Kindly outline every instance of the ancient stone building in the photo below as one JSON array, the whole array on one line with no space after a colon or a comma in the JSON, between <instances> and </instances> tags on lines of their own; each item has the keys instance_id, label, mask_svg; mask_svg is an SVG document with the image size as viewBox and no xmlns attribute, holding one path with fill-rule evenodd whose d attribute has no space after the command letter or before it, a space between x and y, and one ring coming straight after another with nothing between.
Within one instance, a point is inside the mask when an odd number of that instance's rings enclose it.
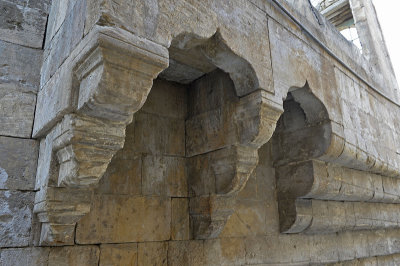
<instances>
[{"instance_id":1,"label":"ancient stone building","mask_svg":"<svg viewBox=\"0 0 400 266\"><path fill-rule=\"evenodd\" d=\"M400 190L400 93L371 0L52 0L0 0L0 264L5 266L22 265L178 265L183 266L218 265L400 265Z\"/></svg>"}]
</instances>

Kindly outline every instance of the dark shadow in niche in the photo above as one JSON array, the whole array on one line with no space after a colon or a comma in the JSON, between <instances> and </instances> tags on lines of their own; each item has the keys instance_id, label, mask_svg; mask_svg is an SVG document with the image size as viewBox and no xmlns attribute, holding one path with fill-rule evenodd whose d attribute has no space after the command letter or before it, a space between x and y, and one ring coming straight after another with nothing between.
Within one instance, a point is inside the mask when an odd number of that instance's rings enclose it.
<instances>
[{"instance_id":1,"label":"dark shadow in niche","mask_svg":"<svg viewBox=\"0 0 400 266\"><path fill-rule=\"evenodd\" d=\"M299 198L306 195L313 181L312 169L307 168L307 162L322 156L329 146L332 132L327 110L321 101L313 95L307 83L301 88L292 88L289 92L283 104L284 108L284 112L278 121L276 130L271 140L273 161L276 172L280 227L281 232L292 233L304 230L292 227L298 218L296 214L296 210L302 202Z\"/></svg>"}]
</instances>

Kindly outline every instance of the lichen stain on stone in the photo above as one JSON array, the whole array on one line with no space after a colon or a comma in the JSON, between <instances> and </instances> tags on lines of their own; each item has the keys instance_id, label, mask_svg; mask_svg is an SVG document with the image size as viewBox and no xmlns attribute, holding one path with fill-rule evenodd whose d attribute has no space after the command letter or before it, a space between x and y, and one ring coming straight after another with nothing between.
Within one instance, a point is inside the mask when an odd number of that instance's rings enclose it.
<instances>
[{"instance_id":1,"label":"lichen stain on stone","mask_svg":"<svg viewBox=\"0 0 400 266\"><path fill-rule=\"evenodd\" d=\"M0 28L11 30L16 30L23 31L22 22L24 18L23 19L23 14L21 9L20 8L6 2L2 2L0 5L1 14L0 19Z\"/></svg>"}]
</instances>

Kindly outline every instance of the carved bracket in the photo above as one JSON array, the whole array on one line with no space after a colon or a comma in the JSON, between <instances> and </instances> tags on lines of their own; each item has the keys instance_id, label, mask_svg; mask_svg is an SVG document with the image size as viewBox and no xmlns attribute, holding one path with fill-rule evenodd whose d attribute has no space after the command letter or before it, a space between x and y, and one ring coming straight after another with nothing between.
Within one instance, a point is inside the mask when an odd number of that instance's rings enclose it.
<instances>
[{"instance_id":1,"label":"carved bracket","mask_svg":"<svg viewBox=\"0 0 400 266\"><path fill-rule=\"evenodd\" d=\"M193 236L197 239L205 239L217 237L224 227L227 221L233 212L237 195L242 190L258 163L258 149L269 140L275 129L276 123L283 110L280 105L270 100L268 93L262 90L257 90L242 98L226 96L232 95L231 90L235 86L227 81L227 75L220 72L198 79L192 87L193 93L200 102L208 102L207 97L213 98L217 95L225 95L225 99L221 99L222 104L212 107L217 108L190 116L186 122L187 135L186 139L188 160L188 169L190 193L190 213ZM214 88L207 93L196 93L204 89L204 84L224 84Z\"/></svg>"},{"instance_id":2,"label":"carved bracket","mask_svg":"<svg viewBox=\"0 0 400 266\"><path fill-rule=\"evenodd\" d=\"M75 49L82 49L74 63L73 74L75 78L76 90L76 106L73 113L65 115L62 120L50 131L52 148L48 157L57 157L55 187L43 187L36 197L34 210L42 224L40 245L72 244L73 239L72 235L75 224L80 218L90 210L91 189L103 175L116 152L123 147L125 136L125 127L132 122L133 114L142 107L152 86L153 79L164 69L168 66L168 52L164 47L116 29L98 27L82 41L81 45Z\"/></svg>"}]
</instances>

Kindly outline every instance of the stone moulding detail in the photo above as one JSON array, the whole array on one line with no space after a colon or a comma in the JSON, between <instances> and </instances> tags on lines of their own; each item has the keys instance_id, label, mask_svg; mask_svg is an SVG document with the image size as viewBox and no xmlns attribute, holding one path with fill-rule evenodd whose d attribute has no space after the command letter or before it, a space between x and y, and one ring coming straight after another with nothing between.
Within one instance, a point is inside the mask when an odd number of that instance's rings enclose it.
<instances>
[{"instance_id":1,"label":"stone moulding detail","mask_svg":"<svg viewBox=\"0 0 400 266\"><path fill-rule=\"evenodd\" d=\"M122 148L125 140L125 127L132 122L133 114L142 107L152 86L153 79L164 69L168 66L168 51L163 47L125 32L108 28L97 27L87 36L89 40L81 47L82 51L75 61L73 69L75 97L73 101L76 105L72 113L64 115L63 119L51 131L52 137L52 155L47 157L56 157L57 171L54 183L57 187L42 186L40 191L36 196L34 210L42 224L40 240L39 245L60 245L73 244L73 236L75 224L82 216L90 211L92 189L102 177L115 153Z\"/></svg>"},{"instance_id":2,"label":"stone moulding detail","mask_svg":"<svg viewBox=\"0 0 400 266\"><path fill-rule=\"evenodd\" d=\"M73 61L72 104L72 112L66 114L48 131L46 139L51 147L43 158L52 158L46 181L41 182L40 192L36 194L34 210L41 224L41 232L39 245L72 245L75 225L90 209L93 189L105 172L112 158L123 146L125 139L125 127L132 122L134 113L142 107L152 86L153 81L161 71L168 67L168 50L164 47L121 30L107 27L95 27L76 49L80 49ZM210 152L213 176L219 181L213 193L192 196L190 200L190 211L193 234L194 238L203 239L217 237L222 230L233 211L236 195L243 188L258 162L258 149L271 138L280 115L283 111L281 104L272 101L273 95L258 86L259 82L250 64L229 50L229 46L218 35L210 38L202 49L206 57L217 66L229 73L238 89L239 99L230 115L230 122L235 129L235 140L224 147ZM234 59L235 65L230 65L224 61L224 55ZM39 179L46 179L43 175Z\"/></svg>"},{"instance_id":3,"label":"stone moulding detail","mask_svg":"<svg viewBox=\"0 0 400 266\"><path fill-rule=\"evenodd\" d=\"M323 105L311 92L307 85L303 88L290 91L284 105L284 113L278 123L276 133L273 138L273 152L277 186L280 227L281 232L288 233L321 234L351 230L399 228L400 218L397 214L400 207L400 200L399 179L395 177L372 172L358 161L355 168L348 167L355 163L343 154L346 149L346 143L334 133L337 132L336 124L330 120Z\"/></svg>"},{"instance_id":4,"label":"stone moulding detail","mask_svg":"<svg viewBox=\"0 0 400 266\"><path fill-rule=\"evenodd\" d=\"M215 177L215 193L208 195L197 195L191 198L190 203L190 212L193 234L195 239L203 239L216 238L223 229L227 221L233 212L237 194L243 189L252 173L258 163L258 149L270 139L275 129L276 123L283 111L280 105L273 102L268 99L268 93L262 90L256 90L256 91L244 97L240 98L233 115L233 119L237 129L238 139L237 143L219 150L213 151L208 154L212 170Z\"/></svg>"},{"instance_id":5,"label":"stone moulding detail","mask_svg":"<svg viewBox=\"0 0 400 266\"><path fill-rule=\"evenodd\" d=\"M279 208L281 231L285 233L305 233L310 234L336 232L347 230L376 229L382 229L399 227L399 219L398 215L400 208L400 182L399 178L388 177L366 172L347 168L317 160L312 160L290 165L285 165L276 169Z\"/></svg>"}]
</instances>

